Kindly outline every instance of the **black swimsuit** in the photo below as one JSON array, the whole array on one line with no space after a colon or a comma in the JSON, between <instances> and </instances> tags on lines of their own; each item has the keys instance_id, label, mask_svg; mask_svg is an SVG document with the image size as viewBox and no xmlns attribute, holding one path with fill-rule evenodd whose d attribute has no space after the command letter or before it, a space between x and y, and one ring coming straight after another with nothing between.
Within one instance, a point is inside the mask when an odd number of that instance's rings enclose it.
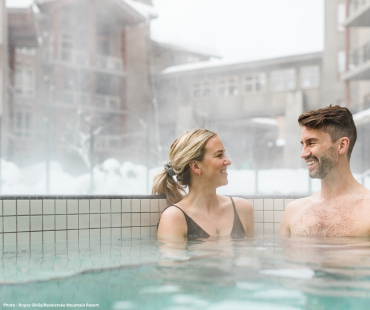
<instances>
[{"instance_id":1,"label":"black swimsuit","mask_svg":"<svg viewBox=\"0 0 370 310\"><path fill-rule=\"evenodd\" d=\"M163 210L163 212L168 208L172 206L176 207L182 211L185 217L187 225L187 236L188 240L200 238L208 238L211 236L205 231L190 217L179 207L175 205L171 205ZM233 199L230 197L233 206L234 212L234 221L232 230L230 236L233 238L241 238L245 236L245 231L237 212L235 206Z\"/></svg>"}]
</instances>

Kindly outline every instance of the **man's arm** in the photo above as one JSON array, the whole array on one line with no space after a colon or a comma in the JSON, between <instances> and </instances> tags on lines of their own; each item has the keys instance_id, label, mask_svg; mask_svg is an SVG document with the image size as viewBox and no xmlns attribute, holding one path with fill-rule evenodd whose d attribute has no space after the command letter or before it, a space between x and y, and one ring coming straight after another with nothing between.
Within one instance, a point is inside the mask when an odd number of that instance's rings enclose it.
<instances>
[{"instance_id":1,"label":"man's arm","mask_svg":"<svg viewBox=\"0 0 370 310\"><path fill-rule=\"evenodd\" d=\"M283 214L283 215L280 228L280 235L284 237L288 237L291 236L291 223L293 215L293 207L291 202L290 204L288 204Z\"/></svg>"}]
</instances>

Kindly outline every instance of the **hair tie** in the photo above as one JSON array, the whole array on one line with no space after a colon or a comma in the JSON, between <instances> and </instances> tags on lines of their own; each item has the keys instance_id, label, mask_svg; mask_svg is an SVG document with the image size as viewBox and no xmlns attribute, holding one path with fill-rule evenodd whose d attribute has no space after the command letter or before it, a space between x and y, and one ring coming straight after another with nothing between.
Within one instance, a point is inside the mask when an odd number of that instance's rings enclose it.
<instances>
[{"instance_id":1,"label":"hair tie","mask_svg":"<svg viewBox=\"0 0 370 310\"><path fill-rule=\"evenodd\" d=\"M168 175L171 176L175 176L176 174L174 170L170 164L169 162L165 162L164 164L164 168Z\"/></svg>"}]
</instances>

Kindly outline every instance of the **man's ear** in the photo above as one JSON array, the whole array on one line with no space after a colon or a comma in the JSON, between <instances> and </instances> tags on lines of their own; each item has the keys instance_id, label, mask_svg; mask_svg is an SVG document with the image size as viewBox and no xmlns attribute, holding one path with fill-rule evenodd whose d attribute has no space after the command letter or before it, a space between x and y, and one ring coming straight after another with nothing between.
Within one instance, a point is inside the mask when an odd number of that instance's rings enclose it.
<instances>
[{"instance_id":1,"label":"man's ear","mask_svg":"<svg viewBox=\"0 0 370 310\"><path fill-rule=\"evenodd\" d=\"M339 139L338 150L339 154L342 155L346 153L348 149L350 142L349 138L347 137L343 137Z\"/></svg>"},{"instance_id":2,"label":"man's ear","mask_svg":"<svg viewBox=\"0 0 370 310\"><path fill-rule=\"evenodd\" d=\"M199 166L197 161L194 160L190 162L189 165L191 169L195 174L199 175L201 171L200 167Z\"/></svg>"}]
</instances>

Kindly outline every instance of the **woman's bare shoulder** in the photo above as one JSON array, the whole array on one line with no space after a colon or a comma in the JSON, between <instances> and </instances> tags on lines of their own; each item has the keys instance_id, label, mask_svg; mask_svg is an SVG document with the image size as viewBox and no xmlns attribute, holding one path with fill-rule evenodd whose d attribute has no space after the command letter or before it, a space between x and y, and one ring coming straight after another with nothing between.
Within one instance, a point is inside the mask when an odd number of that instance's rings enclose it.
<instances>
[{"instance_id":1,"label":"woman's bare shoulder","mask_svg":"<svg viewBox=\"0 0 370 310\"><path fill-rule=\"evenodd\" d=\"M168 206L163 212L160 219L158 226L157 236L162 237L186 237L187 233L187 226L185 217L181 209L175 206Z\"/></svg>"}]
</instances>

